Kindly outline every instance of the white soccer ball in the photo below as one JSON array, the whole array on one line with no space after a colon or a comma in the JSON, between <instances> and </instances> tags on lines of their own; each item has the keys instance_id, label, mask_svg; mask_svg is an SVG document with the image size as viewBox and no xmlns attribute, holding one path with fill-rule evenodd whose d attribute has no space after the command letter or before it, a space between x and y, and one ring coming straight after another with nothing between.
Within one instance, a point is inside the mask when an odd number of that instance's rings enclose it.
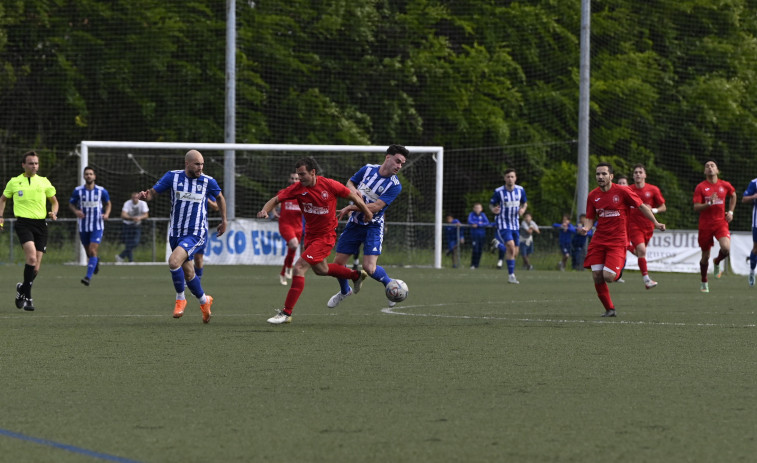
<instances>
[{"instance_id":1,"label":"white soccer ball","mask_svg":"<svg viewBox=\"0 0 757 463\"><path fill-rule=\"evenodd\" d=\"M390 301L395 302L399 302L403 301L407 298L408 292L408 288L407 284L403 281L398 279L392 279L386 286L386 296Z\"/></svg>"}]
</instances>

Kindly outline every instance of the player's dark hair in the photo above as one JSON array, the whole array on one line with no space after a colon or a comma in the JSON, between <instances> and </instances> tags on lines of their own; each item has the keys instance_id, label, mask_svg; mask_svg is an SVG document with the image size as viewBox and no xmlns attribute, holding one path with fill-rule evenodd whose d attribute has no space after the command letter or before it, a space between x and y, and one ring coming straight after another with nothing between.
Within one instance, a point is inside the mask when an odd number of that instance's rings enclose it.
<instances>
[{"instance_id":1,"label":"player's dark hair","mask_svg":"<svg viewBox=\"0 0 757 463\"><path fill-rule=\"evenodd\" d=\"M95 172L94 168L90 166L86 166L83 170L82 172L87 172L85 171L89 170L93 171L93 173Z\"/></svg>"},{"instance_id":2,"label":"player's dark hair","mask_svg":"<svg viewBox=\"0 0 757 463\"><path fill-rule=\"evenodd\" d=\"M610 174L612 174L614 173L612 165L608 163L604 162L601 162L596 165L596 168L603 167L608 167L608 170Z\"/></svg>"},{"instance_id":3,"label":"player's dark hair","mask_svg":"<svg viewBox=\"0 0 757 463\"><path fill-rule=\"evenodd\" d=\"M509 168L504 171L503 176L505 176L510 173L516 173L517 176L517 174L516 170L513 168Z\"/></svg>"},{"instance_id":4,"label":"player's dark hair","mask_svg":"<svg viewBox=\"0 0 757 463\"><path fill-rule=\"evenodd\" d=\"M38 158L38 154L34 151L29 151L23 154L22 163L26 164L28 156L37 156Z\"/></svg>"},{"instance_id":5,"label":"player's dark hair","mask_svg":"<svg viewBox=\"0 0 757 463\"><path fill-rule=\"evenodd\" d=\"M646 168L644 164L643 164L640 163L633 166L632 171L634 171L638 168L642 168L646 174L647 171Z\"/></svg>"},{"instance_id":6,"label":"player's dark hair","mask_svg":"<svg viewBox=\"0 0 757 463\"><path fill-rule=\"evenodd\" d=\"M706 163L711 162L715 164L717 168L718 165L717 161L716 161L713 159L708 159L706 160L705 160L704 164L708 164Z\"/></svg>"},{"instance_id":7,"label":"player's dark hair","mask_svg":"<svg viewBox=\"0 0 757 463\"><path fill-rule=\"evenodd\" d=\"M301 166L305 166L308 171L316 170L316 174L319 174L321 170L319 165L313 157L306 157L298 160L295 165L295 170Z\"/></svg>"},{"instance_id":8,"label":"player's dark hair","mask_svg":"<svg viewBox=\"0 0 757 463\"><path fill-rule=\"evenodd\" d=\"M629 179L626 175L622 174L618 174L620 175L615 176L616 183L620 183L618 182L623 179L627 180ZM611 173L613 172L611 171L610 171Z\"/></svg>"},{"instance_id":9,"label":"player's dark hair","mask_svg":"<svg viewBox=\"0 0 757 463\"><path fill-rule=\"evenodd\" d=\"M392 144L387 148L386 153L388 155L402 154L403 156L408 157L409 153L409 151L404 146L396 144Z\"/></svg>"}]
</instances>

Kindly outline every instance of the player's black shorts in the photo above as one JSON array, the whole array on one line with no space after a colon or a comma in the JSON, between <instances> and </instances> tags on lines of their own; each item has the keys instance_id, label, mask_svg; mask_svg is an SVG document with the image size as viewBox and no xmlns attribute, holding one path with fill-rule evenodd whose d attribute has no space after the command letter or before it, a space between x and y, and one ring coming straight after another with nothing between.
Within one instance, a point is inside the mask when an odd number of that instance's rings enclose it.
<instances>
[{"instance_id":1,"label":"player's black shorts","mask_svg":"<svg viewBox=\"0 0 757 463\"><path fill-rule=\"evenodd\" d=\"M46 248L48 236L48 231L46 219L31 219L18 217L15 226L15 230L21 244L31 241L33 241L37 251L46 252Z\"/></svg>"}]
</instances>

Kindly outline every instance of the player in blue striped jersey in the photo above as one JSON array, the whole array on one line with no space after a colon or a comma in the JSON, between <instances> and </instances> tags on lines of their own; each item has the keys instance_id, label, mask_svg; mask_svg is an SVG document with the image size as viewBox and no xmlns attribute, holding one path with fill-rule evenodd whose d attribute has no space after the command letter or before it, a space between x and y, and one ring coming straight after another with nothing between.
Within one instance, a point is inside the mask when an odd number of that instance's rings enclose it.
<instances>
[{"instance_id":1,"label":"player in blue striped jersey","mask_svg":"<svg viewBox=\"0 0 757 463\"><path fill-rule=\"evenodd\" d=\"M363 271L385 286L392 280L383 267L377 265L378 258L381 253L384 234L384 213L386 209L399 194L403 186L396 175L406 162L409 152L404 146L392 144L388 147L383 163L379 165L367 164L355 173L345 185L351 190L361 195L368 208L373 214L373 218L369 223L364 223L364 214L353 204L339 211L339 218L350 212L348 223L337 241L335 263L341 265L346 265L351 256L358 253L362 244L363 248ZM333 308L354 292L346 279L339 279L340 291L329 299L327 306ZM395 304L389 301L390 306Z\"/></svg>"},{"instance_id":2,"label":"player in blue striped jersey","mask_svg":"<svg viewBox=\"0 0 757 463\"><path fill-rule=\"evenodd\" d=\"M504 174L505 185L496 189L490 201L490 209L495 215L495 222L498 230L495 239L497 248L501 251L505 251L505 255L508 271L508 283L519 284L514 272L519 248L519 236L520 218L525 212L527 208L526 192L523 188L515 183L517 178L515 169L507 169Z\"/></svg>"},{"instance_id":3,"label":"player in blue striped jersey","mask_svg":"<svg viewBox=\"0 0 757 463\"><path fill-rule=\"evenodd\" d=\"M93 274L98 273L99 267L98 249L102 240L104 229L104 220L108 220L111 210L111 202L107 190L95 184L96 176L94 169L88 166L83 171L85 184L75 188L69 201L69 207L77 218L80 239L88 258L86 276L81 279L81 283L88 287Z\"/></svg>"},{"instance_id":4,"label":"player in blue striped jersey","mask_svg":"<svg viewBox=\"0 0 757 463\"><path fill-rule=\"evenodd\" d=\"M753 203L752 216L752 225L753 247L749 255L750 271L748 278L748 283L751 288L755 285L755 269L757 266L757 177L756 179L751 180L747 188L742 197L742 203Z\"/></svg>"},{"instance_id":5,"label":"player in blue striped jersey","mask_svg":"<svg viewBox=\"0 0 757 463\"><path fill-rule=\"evenodd\" d=\"M173 314L173 318L181 318L187 303L184 293L185 284L200 302L203 322L208 323L211 317L212 296L206 295L195 272L193 259L196 252L205 246L208 234L207 215L207 202L212 199L217 203L222 222L217 226L217 236L221 236L227 228L226 206L225 199L218 184L214 178L203 174L204 158L198 150L189 150L185 156L185 170L168 171L150 190L139 192L139 199L150 201L157 195L170 190L171 198L171 210L169 228L169 244L172 250L169 260L169 268L177 295Z\"/></svg>"}]
</instances>

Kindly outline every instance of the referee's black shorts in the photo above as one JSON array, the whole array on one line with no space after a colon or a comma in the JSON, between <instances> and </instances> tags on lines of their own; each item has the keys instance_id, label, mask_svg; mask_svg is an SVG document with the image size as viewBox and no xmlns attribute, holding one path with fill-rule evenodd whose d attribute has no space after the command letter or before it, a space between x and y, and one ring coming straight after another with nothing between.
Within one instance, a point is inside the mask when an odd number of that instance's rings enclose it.
<instances>
[{"instance_id":1,"label":"referee's black shorts","mask_svg":"<svg viewBox=\"0 0 757 463\"><path fill-rule=\"evenodd\" d=\"M32 219L19 217L16 222L15 229L17 235L22 246L25 242L33 241L37 251L46 252L46 248L48 236L48 231L46 219Z\"/></svg>"}]
</instances>

